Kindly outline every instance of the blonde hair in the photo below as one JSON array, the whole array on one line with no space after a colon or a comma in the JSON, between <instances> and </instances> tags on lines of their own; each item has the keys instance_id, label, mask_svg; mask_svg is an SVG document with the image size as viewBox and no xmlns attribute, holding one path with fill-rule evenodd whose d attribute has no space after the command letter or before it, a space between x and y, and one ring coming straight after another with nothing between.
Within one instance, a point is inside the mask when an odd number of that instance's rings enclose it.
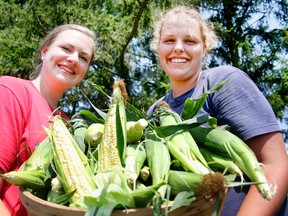
<instances>
[{"instance_id":1,"label":"blonde hair","mask_svg":"<svg viewBox=\"0 0 288 216\"><path fill-rule=\"evenodd\" d=\"M86 35L91 39L92 43L92 56L90 62L90 63L94 60L95 56L96 46L96 35L94 32L83 26L75 24L63 24L65 25L61 25L55 28L44 38L39 47L40 52L46 46L50 46L55 40L55 39L59 34L60 33L67 30L75 30L80 32ZM42 61L36 68L34 72L31 73L30 78L32 80L37 78L39 74L42 67Z\"/></svg>"},{"instance_id":2,"label":"blonde hair","mask_svg":"<svg viewBox=\"0 0 288 216\"><path fill-rule=\"evenodd\" d=\"M152 50L157 56L160 41L162 28L164 23L167 18L168 17L175 14L185 14L192 18L197 20L199 22L201 35L202 35L202 40L206 47L206 51L208 52L214 48L218 39L218 38L215 32L214 33L214 28L212 23L208 21L204 21L201 16L199 12L199 11L192 7L192 8L185 6L180 5L182 6L177 6L161 13L159 17L156 20L154 27L153 37L150 44Z\"/></svg>"}]
</instances>

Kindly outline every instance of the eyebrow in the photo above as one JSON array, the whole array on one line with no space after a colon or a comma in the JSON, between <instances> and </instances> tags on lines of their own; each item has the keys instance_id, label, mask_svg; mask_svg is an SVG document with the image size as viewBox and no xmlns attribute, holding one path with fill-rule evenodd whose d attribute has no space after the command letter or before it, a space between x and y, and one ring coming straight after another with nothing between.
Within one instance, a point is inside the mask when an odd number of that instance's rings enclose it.
<instances>
[{"instance_id":1,"label":"eyebrow","mask_svg":"<svg viewBox=\"0 0 288 216\"><path fill-rule=\"evenodd\" d=\"M68 42L63 42L63 44L59 44L62 46L67 45L73 47L74 48L76 47L72 44ZM84 55L88 57L90 57L90 54L87 52L83 51L79 54Z\"/></svg>"}]
</instances>

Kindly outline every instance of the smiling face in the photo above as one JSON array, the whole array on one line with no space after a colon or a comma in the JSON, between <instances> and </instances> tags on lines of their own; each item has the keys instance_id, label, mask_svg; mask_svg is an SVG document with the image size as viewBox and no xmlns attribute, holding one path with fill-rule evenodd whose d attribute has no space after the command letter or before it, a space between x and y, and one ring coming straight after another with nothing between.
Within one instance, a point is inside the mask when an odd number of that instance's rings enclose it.
<instances>
[{"instance_id":1,"label":"smiling face","mask_svg":"<svg viewBox=\"0 0 288 216\"><path fill-rule=\"evenodd\" d=\"M69 89L79 83L84 77L89 66L89 64L93 54L93 41L88 36L81 32L76 30L65 30L57 35L53 43L48 46L45 46L41 51L42 66L40 74L45 81L47 85L50 85L50 89L56 90L57 88L63 90Z\"/></svg>"},{"instance_id":2,"label":"smiling face","mask_svg":"<svg viewBox=\"0 0 288 216\"><path fill-rule=\"evenodd\" d=\"M204 45L200 29L199 22L194 18L189 17L187 14L179 13L181 14L172 14L171 16L167 17L163 24L160 40L159 47L159 56L162 67L171 81L172 85L176 83L190 82L191 87L195 86L201 71L201 61L205 54L205 45Z\"/></svg>"}]
</instances>

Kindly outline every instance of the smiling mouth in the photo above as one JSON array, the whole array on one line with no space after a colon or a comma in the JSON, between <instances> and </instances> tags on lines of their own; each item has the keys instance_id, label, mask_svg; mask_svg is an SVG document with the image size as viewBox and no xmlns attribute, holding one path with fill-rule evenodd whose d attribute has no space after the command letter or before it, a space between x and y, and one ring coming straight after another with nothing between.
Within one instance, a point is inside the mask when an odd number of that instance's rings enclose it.
<instances>
[{"instance_id":1,"label":"smiling mouth","mask_svg":"<svg viewBox=\"0 0 288 216\"><path fill-rule=\"evenodd\" d=\"M71 74L75 74L75 72L68 68L63 66L60 66L60 68Z\"/></svg>"},{"instance_id":2,"label":"smiling mouth","mask_svg":"<svg viewBox=\"0 0 288 216\"><path fill-rule=\"evenodd\" d=\"M180 58L175 59L177 58L173 59L175 58L169 60L173 63L186 63L187 61L187 59L181 59L183 58L179 59Z\"/></svg>"}]
</instances>

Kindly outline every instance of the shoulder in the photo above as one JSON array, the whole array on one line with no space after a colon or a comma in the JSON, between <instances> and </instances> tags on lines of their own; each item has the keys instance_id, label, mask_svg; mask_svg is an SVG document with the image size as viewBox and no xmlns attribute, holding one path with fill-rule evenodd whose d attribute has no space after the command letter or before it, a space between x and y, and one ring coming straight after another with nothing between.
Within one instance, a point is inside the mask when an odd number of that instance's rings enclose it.
<instances>
[{"instance_id":1,"label":"shoulder","mask_svg":"<svg viewBox=\"0 0 288 216\"><path fill-rule=\"evenodd\" d=\"M231 79L236 79L246 77L244 78L249 78L249 76L243 71L238 68L228 65L224 65L226 66L221 66L205 70L202 72L200 80L203 79L205 79L211 82L219 82L220 80Z\"/></svg>"},{"instance_id":2,"label":"shoulder","mask_svg":"<svg viewBox=\"0 0 288 216\"><path fill-rule=\"evenodd\" d=\"M164 96L162 97L152 104L149 108L146 114L148 115L146 116L151 116L156 107L159 102L164 101L162 100L166 97Z\"/></svg>"},{"instance_id":3,"label":"shoulder","mask_svg":"<svg viewBox=\"0 0 288 216\"><path fill-rule=\"evenodd\" d=\"M0 83L1 99L7 98L8 99L4 102L7 104L17 104L20 106L27 107L28 104L30 104L33 96L31 95L36 95L33 93L36 89L30 80L27 80L15 77L9 76L1 76L0 79Z\"/></svg>"},{"instance_id":4,"label":"shoulder","mask_svg":"<svg viewBox=\"0 0 288 216\"><path fill-rule=\"evenodd\" d=\"M31 82L30 80L27 80L15 77L9 76L1 76L0 79L0 86L1 86L8 89L13 90L11 91L23 90L28 88L29 90L32 87Z\"/></svg>"},{"instance_id":5,"label":"shoulder","mask_svg":"<svg viewBox=\"0 0 288 216\"><path fill-rule=\"evenodd\" d=\"M259 88L256 85L248 75L248 74L243 71L240 69L233 66L227 65L225 66L221 66L209 69L203 71L201 75L195 91L199 93L203 93L203 91L206 91L212 88L218 84L222 81L229 81L223 86L222 90L226 89L245 88L247 87L255 89Z\"/></svg>"}]
</instances>

